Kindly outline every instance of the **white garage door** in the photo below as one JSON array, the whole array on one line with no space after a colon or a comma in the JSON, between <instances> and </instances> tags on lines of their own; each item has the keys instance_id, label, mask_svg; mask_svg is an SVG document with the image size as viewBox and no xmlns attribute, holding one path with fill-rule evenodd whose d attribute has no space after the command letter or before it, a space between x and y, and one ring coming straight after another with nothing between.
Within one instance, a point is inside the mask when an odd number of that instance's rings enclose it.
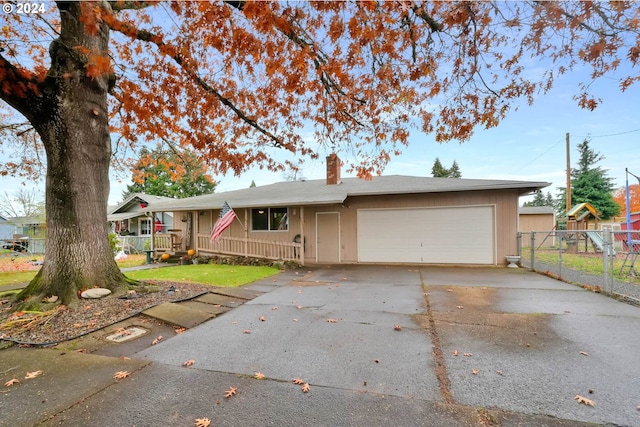
<instances>
[{"instance_id":1,"label":"white garage door","mask_svg":"<svg viewBox=\"0 0 640 427\"><path fill-rule=\"evenodd\" d=\"M460 264L495 264L495 223L493 206L471 206L465 207L398 209L358 209L358 258L360 262L390 262Z\"/></svg>"}]
</instances>

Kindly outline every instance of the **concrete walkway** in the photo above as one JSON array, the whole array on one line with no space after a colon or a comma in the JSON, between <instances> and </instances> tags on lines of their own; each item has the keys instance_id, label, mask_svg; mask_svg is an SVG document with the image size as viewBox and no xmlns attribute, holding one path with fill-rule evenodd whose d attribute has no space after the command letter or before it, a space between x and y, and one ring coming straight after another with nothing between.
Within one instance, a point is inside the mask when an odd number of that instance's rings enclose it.
<instances>
[{"instance_id":1,"label":"concrete walkway","mask_svg":"<svg viewBox=\"0 0 640 427\"><path fill-rule=\"evenodd\" d=\"M0 425L130 426L135 425L191 426L197 418L209 418L215 426L422 426L529 425L533 426L640 425L640 366L637 362L637 350L640 346L640 309L582 289L522 270L412 267L354 266L293 272L242 288L260 294L222 315L152 346L130 346L129 360L101 355L73 353L73 343L47 350L13 348L0 351L0 378L3 382L32 370L44 370L42 376L2 390L0 397ZM132 375L118 381L110 377L117 370L128 370ZM300 378L311 387L307 393L291 380ZM593 407L577 402L577 394L595 402ZM228 399L223 396L233 386L237 393Z\"/></svg>"}]
</instances>

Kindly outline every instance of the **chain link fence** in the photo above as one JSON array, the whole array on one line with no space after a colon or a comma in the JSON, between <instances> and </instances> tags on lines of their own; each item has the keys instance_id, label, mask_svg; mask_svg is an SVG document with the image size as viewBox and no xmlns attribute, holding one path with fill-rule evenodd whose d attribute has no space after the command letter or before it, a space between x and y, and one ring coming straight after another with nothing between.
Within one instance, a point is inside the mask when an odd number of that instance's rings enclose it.
<instances>
[{"instance_id":1,"label":"chain link fence","mask_svg":"<svg viewBox=\"0 0 640 427\"><path fill-rule=\"evenodd\" d=\"M560 230L524 232L518 234L519 253L522 266L530 269L570 283L574 283L595 291L626 299L640 305L640 259L637 259L640 248L640 232L615 231L605 230Z\"/></svg>"}]
</instances>

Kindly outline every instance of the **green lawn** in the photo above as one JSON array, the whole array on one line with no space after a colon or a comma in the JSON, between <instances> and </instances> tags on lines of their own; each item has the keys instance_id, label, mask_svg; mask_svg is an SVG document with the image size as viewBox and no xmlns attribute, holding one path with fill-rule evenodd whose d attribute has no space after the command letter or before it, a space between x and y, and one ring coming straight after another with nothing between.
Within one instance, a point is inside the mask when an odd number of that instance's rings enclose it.
<instances>
[{"instance_id":1,"label":"green lawn","mask_svg":"<svg viewBox=\"0 0 640 427\"><path fill-rule=\"evenodd\" d=\"M125 272L128 277L139 280L152 281L169 281L198 283L215 286L238 286L277 274L280 270L274 267L218 265L214 264L173 266L144 270ZM38 270L29 270L27 271L0 271L0 290L5 286L29 282L36 274ZM117 263L122 268L145 264L145 255L131 256L124 260Z\"/></svg>"},{"instance_id":2,"label":"green lawn","mask_svg":"<svg viewBox=\"0 0 640 427\"><path fill-rule=\"evenodd\" d=\"M127 272L128 277L138 280L153 281L153 280L164 281L189 282L224 287L235 287L277 274L281 271L277 267L254 266L240 266L209 264L199 265L183 265Z\"/></svg>"},{"instance_id":3,"label":"green lawn","mask_svg":"<svg viewBox=\"0 0 640 427\"><path fill-rule=\"evenodd\" d=\"M567 268L583 271L590 274L596 275L600 275L604 274L603 258L601 254L596 255L590 254L575 254L563 253L562 258L563 266ZM559 264L559 255L557 250L536 250L535 256L537 261L552 264ZM633 282L639 282L639 280L625 274L620 277L619 272L624 262L624 258L619 255L613 261L614 276L622 280ZM529 259L530 253L527 249L522 258ZM637 263L636 267L640 267Z\"/></svg>"}]
</instances>

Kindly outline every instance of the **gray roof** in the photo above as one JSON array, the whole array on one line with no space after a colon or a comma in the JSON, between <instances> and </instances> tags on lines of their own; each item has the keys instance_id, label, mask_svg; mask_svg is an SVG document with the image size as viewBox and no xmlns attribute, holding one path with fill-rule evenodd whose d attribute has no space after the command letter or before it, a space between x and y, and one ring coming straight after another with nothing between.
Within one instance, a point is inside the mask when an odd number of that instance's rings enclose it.
<instances>
[{"instance_id":1,"label":"gray roof","mask_svg":"<svg viewBox=\"0 0 640 427\"><path fill-rule=\"evenodd\" d=\"M519 214L555 214L555 211L553 207L547 206L529 206L525 207L520 207L519 210Z\"/></svg>"},{"instance_id":2,"label":"gray roof","mask_svg":"<svg viewBox=\"0 0 640 427\"><path fill-rule=\"evenodd\" d=\"M325 179L281 182L269 185L187 198L156 202L144 210L149 211L181 211L207 209L220 209L225 201L233 208L324 205L343 203L348 197L361 196L454 192L515 189L522 195L551 185L547 182L442 178L419 177L394 175L374 177L370 180L355 178L344 178L339 185L327 185Z\"/></svg>"}]
</instances>

